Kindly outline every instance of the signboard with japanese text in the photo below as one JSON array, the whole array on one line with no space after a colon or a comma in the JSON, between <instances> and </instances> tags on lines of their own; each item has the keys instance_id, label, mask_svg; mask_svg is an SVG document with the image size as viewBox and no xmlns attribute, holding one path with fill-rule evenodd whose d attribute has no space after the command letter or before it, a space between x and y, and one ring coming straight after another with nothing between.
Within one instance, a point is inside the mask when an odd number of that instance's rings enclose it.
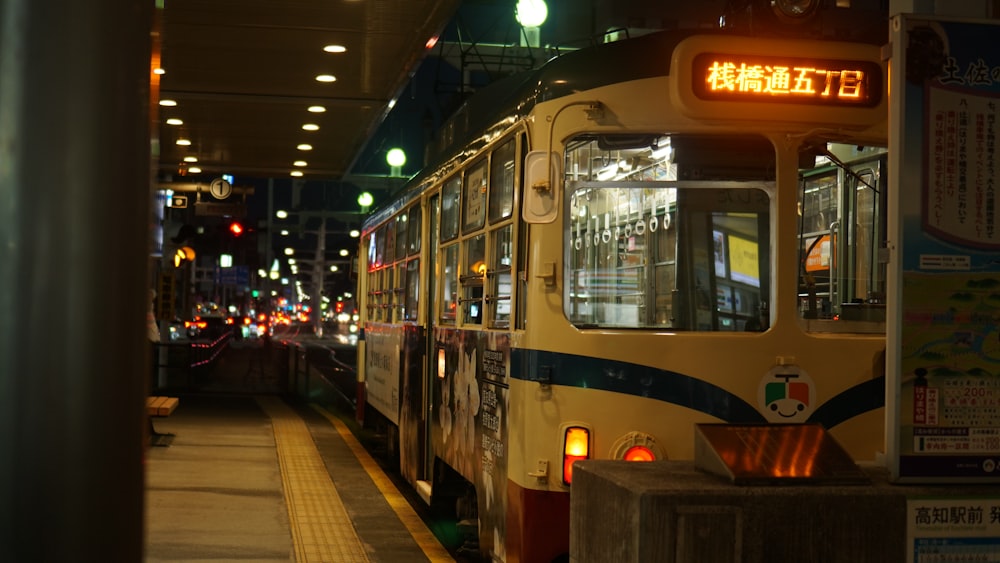
<instances>
[{"instance_id":1,"label":"signboard with japanese text","mask_svg":"<svg viewBox=\"0 0 1000 563\"><path fill-rule=\"evenodd\" d=\"M893 479L912 482L1000 482L1000 234L997 224L1000 207L996 195L1000 156L996 142L1000 109L1000 51L995 46L996 24L901 16L894 27L891 90L900 98L891 100L893 131L890 141L895 186L890 195L890 214L895 216L898 245L894 265L899 296L898 326L889 333L890 394L895 390L898 399L890 408L889 449Z\"/></svg>"},{"instance_id":2,"label":"signboard with japanese text","mask_svg":"<svg viewBox=\"0 0 1000 563\"><path fill-rule=\"evenodd\" d=\"M1000 497L964 498L912 498L907 500L907 514L906 563L915 563L981 562L985 563L1000 562Z\"/></svg>"}]
</instances>

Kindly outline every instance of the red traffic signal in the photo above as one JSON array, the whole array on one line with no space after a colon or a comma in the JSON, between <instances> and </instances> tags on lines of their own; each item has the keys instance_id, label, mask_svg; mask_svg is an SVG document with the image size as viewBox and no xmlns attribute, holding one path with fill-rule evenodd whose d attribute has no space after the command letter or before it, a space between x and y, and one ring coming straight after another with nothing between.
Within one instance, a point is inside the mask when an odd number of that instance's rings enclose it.
<instances>
[{"instance_id":1,"label":"red traffic signal","mask_svg":"<svg viewBox=\"0 0 1000 563\"><path fill-rule=\"evenodd\" d=\"M237 222L232 222L229 227L230 232L235 236L239 236L243 234L245 230L241 223Z\"/></svg>"}]
</instances>

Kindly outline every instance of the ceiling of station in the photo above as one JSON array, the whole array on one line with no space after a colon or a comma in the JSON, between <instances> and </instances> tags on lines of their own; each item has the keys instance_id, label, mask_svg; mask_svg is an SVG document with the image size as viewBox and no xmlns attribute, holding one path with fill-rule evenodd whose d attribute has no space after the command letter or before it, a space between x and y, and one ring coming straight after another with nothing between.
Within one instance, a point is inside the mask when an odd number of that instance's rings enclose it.
<instances>
[{"instance_id":1,"label":"ceiling of station","mask_svg":"<svg viewBox=\"0 0 1000 563\"><path fill-rule=\"evenodd\" d=\"M453 16L460 0L185 0L166 0L160 14L159 34L160 64L159 100L175 100L176 106L158 105L155 122L159 139L158 176L162 182L199 177L189 169L199 167L205 181L225 173L241 177L288 177L297 170L306 178L340 180L367 140L426 53L428 39L437 35ZM341 45L343 52L324 52L328 45ZM317 81L319 74L336 77L332 82ZM181 119L182 125L167 125L168 118ZM304 124L318 125L318 131L303 130ZM308 111L311 106L326 108L321 114ZM190 140L190 145L177 145L178 139ZM301 144L309 144L312 150L299 150Z\"/></svg>"}]
</instances>

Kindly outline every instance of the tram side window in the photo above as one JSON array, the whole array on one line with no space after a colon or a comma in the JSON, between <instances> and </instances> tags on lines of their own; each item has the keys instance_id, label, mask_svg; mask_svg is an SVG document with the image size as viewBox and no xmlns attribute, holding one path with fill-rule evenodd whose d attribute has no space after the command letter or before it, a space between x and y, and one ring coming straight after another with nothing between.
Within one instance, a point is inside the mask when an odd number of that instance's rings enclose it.
<instances>
[{"instance_id":1,"label":"tram side window","mask_svg":"<svg viewBox=\"0 0 1000 563\"><path fill-rule=\"evenodd\" d=\"M382 239L384 243L383 257L380 263L387 265L391 265L395 259L395 224L393 221L389 221L380 229L383 234Z\"/></svg>"},{"instance_id":2,"label":"tram side window","mask_svg":"<svg viewBox=\"0 0 1000 563\"><path fill-rule=\"evenodd\" d=\"M444 263L444 269L442 283L442 298L441 323L454 324L455 322L459 296L458 273L458 243L447 246L443 249Z\"/></svg>"},{"instance_id":3,"label":"tram side window","mask_svg":"<svg viewBox=\"0 0 1000 563\"><path fill-rule=\"evenodd\" d=\"M509 326L511 313L512 277L513 225L508 224L503 227L491 232L492 244L492 264L488 275L489 287L487 291L488 305L492 305L491 310L490 327L504 328Z\"/></svg>"},{"instance_id":4,"label":"tram side window","mask_svg":"<svg viewBox=\"0 0 1000 563\"><path fill-rule=\"evenodd\" d=\"M395 245L394 255L397 260L404 259L407 255L407 240L409 232L407 225L409 217L408 213L404 211L394 219Z\"/></svg>"},{"instance_id":5,"label":"tram side window","mask_svg":"<svg viewBox=\"0 0 1000 563\"><path fill-rule=\"evenodd\" d=\"M382 321L382 311L380 303L382 294L381 287L380 288L382 270L372 270L369 275L369 320L374 321Z\"/></svg>"},{"instance_id":6,"label":"tram side window","mask_svg":"<svg viewBox=\"0 0 1000 563\"><path fill-rule=\"evenodd\" d=\"M408 232L407 239L408 243L407 248L407 254L412 255L416 254L420 251L421 237L421 209L419 205L415 205L410 208L408 215L407 226Z\"/></svg>"},{"instance_id":7,"label":"tram side window","mask_svg":"<svg viewBox=\"0 0 1000 563\"><path fill-rule=\"evenodd\" d=\"M487 184L487 162L485 158L469 168L465 175L465 187L462 200L463 211L462 216L462 233L467 234L483 227L485 220Z\"/></svg>"},{"instance_id":8,"label":"tram side window","mask_svg":"<svg viewBox=\"0 0 1000 563\"><path fill-rule=\"evenodd\" d=\"M461 300L463 315L463 323L482 324L484 281L487 268L485 261L485 234L481 234L467 239L463 242L464 252L464 263L467 270L460 278L463 289L463 296Z\"/></svg>"},{"instance_id":9,"label":"tram side window","mask_svg":"<svg viewBox=\"0 0 1000 563\"><path fill-rule=\"evenodd\" d=\"M515 155L516 145L515 140L511 139L493 152L490 176L489 210L488 215L491 223L510 217L513 210L515 181L514 175L515 171Z\"/></svg>"},{"instance_id":10,"label":"tram side window","mask_svg":"<svg viewBox=\"0 0 1000 563\"><path fill-rule=\"evenodd\" d=\"M448 241L454 239L458 233L459 209L459 202L461 186L461 177L456 175L447 181L442 188L441 211L440 238L442 242Z\"/></svg>"},{"instance_id":11,"label":"tram side window","mask_svg":"<svg viewBox=\"0 0 1000 563\"><path fill-rule=\"evenodd\" d=\"M419 258L411 258L406 264L405 300L404 304L403 319L409 321L416 321L418 312L419 280Z\"/></svg>"}]
</instances>

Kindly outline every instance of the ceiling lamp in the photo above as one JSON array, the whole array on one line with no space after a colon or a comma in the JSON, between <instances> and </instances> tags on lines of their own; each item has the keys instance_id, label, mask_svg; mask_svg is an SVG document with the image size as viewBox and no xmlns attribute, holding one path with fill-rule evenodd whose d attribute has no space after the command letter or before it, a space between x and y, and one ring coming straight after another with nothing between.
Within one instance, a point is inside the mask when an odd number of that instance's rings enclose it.
<instances>
[{"instance_id":1,"label":"ceiling lamp","mask_svg":"<svg viewBox=\"0 0 1000 563\"><path fill-rule=\"evenodd\" d=\"M386 162L392 167L402 167L406 161L406 154L401 148L391 148L386 155Z\"/></svg>"},{"instance_id":2,"label":"ceiling lamp","mask_svg":"<svg viewBox=\"0 0 1000 563\"><path fill-rule=\"evenodd\" d=\"M331 44L323 47L323 51L330 53L344 53L347 49L342 45L335 44Z\"/></svg>"},{"instance_id":3,"label":"ceiling lamp","mask_svg":"<svg viewBox=\"0 0 1000 563\"><path fill-rule=\"evenodd\" d=\"M520 25L527 27L539 27L544 23L547 17L547 6L544 0L519 0L515 8L515 18Z\"/></svg>"},{"instance_id":4,"label":"ceiling lamp","mask_svg":"<svg viewBox=\"0 0 1000 563\"><path fill-rule=\"evenodd\" d=\"M336 81L336 77L332 75L324 74L316 76L316 81L327 83L331 83Z\"/></svg>"}]
</instances>

